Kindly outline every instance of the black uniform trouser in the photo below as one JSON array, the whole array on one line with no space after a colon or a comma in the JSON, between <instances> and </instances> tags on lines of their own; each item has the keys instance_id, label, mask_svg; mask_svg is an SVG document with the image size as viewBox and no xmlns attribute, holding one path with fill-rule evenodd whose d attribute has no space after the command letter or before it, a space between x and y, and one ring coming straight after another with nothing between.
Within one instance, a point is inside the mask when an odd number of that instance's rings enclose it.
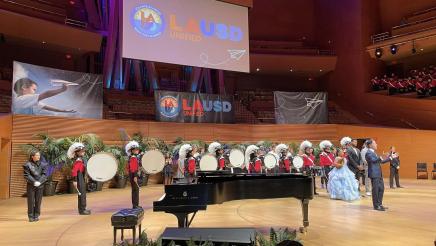
<instances>
[{"instance_id":1,"label":"black uniform trouser","mask_svg":"<svg viewBox=\"0 0 436 246\"><path fill-rule=\"evenodd\" d=\"M135 207L139 206L139 188L137 184L134 180L135 175L131 173L129 174L131 189L131 194L132 206Z\"/></svg>"},{"instance_id":2,"label":"black uniform trouser","mask_svg":"<svg viewBox=\"0 0 436 246\"><path fill-rule=\"evenodd\" d=\"M393 185L393 180L395 176L395 179L396 187L400 187L399 178L399 170L395 167L391 166L390 169L390 186L392 189Z\"/></svg>"},{"instance_id":3,"label":"black uniform trouser","mask_svg":"<svg viewBox=\"0 0 436 246\"><path fill-rule=\"evenodd\" d=\"M78 174L76 178L77 186L78 189L81 194L82 195L78 195L78 211L81 212L85 211L86 209L86 184L85 182L84 173L78 172Z\"/></svg>"},{"instance_id":4,"label":"black uniform trouser","mask_svg":"<svg viewBox=\"0 0 436 246\"><path fill-rule=\"evenodd\" d=\"M329 174L329 173L331 170L332 169L331 166L324 166L322 171L321 182L323 185L324 183L327 189Z\"/></svg>"},{"instance_id":5,"label":"black uniform trouser","mask_svg":"<svg viewBox=\"0 0 436 246\"><path fill-rule=\"evenodd\" d=\"M42 203L43 189L44 185L42 184L41 186L37 187L31 184L27 183L27 195L28 213L28 217L31 218L35 218L39 217L40 213L41 201Z\"/></svg>"},{"instance_id":6,"label":"black uniform trouser","mask_svg":"<svg viewBox=\"0 0 436 246\"><path fill-rule=\"evenodd\" d=\"M371 178L372 192L372 199L374 208L376 208L382 205L384 192L384 184L382 176L377 178Z\"/></svg>"}]
</instances>

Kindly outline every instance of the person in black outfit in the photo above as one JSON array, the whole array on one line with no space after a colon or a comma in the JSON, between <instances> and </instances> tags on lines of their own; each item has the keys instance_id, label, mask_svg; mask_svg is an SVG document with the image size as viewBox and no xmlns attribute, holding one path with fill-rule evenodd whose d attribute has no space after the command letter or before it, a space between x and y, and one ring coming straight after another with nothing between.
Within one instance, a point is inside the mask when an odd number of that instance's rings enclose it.
<instances>
[{"instance_id":1,"label":"person in black outfit","mask_svg":"<svg viewBox=\"0 0 436 246\"><path fill-rule=\"evenodd\" d=\"M397 157L392 159L390 162L390 188L392 189L396 188L393 185L393 180L395 176L395 181L397 189L398 188L403 188L401 185L400 187L399 178L400 161L398 153L396 151L394 146L393 145L390 149L389 156L395 155Z\"/></svg>"},{"instance_id":2,"label":"person in black outfit","mask_svg":"<svg viewBox=\"0 0 436 246\"><path fill-rule=\"evenodd\" d=\"M27 182L27 194L28 214L29 222L34 222L39 220L41 204L42 200L44 183L47 181L47 171L46 167L40 163L40 152L37 150L32 150L30 154L29 159L23 167L24 171L24 177Z\"/></svg>"},{"instance_id":3,"label":"person in black outfit","mask_svg":"<svg viewBox=\"0 0 436 246\"><path fill-rule=\"evenodd\" d=\"M375 210L384 211L388 208L383 206L384 185L383 180L381 165L388 162L397 157L396 154L393 154L387 158L383 159L374 152L377 150L377 143L371 139L366 141L369 149L366 154L365 158L368 164L368 175L371 180L372 190L372 196L373 206Z\"/></svg>"},{"instance_id":4,"label":"person in black outfit","mask_svg":"<svg viewBox=\"0 0 436 246\"><path fill-rule=\"evenodd\" d=\"M354 173L356 178L359 183L359 178L361 175L361 171L364 170L363 167L363 160L362 162L360 151L354 146L357 146L357 140L353 140L349 137L345 137L341 140L341 144L345 147L346 147L346 153L348 158L348 162L347 163L349 169ZM358 189L360 192L360 182L359 185Z\"/></svg>"}]
</instances>

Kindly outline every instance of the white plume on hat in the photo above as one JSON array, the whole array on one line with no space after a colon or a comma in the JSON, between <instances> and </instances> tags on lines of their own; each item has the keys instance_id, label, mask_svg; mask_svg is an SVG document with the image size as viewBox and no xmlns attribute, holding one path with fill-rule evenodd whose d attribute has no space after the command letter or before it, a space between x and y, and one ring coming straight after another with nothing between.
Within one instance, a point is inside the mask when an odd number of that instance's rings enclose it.
<instances>
[{"instance_id":1,"label":"white plume on hat","mask_svg":"<svg viewBox=\"0 0 436 246\"><path fill-rule=\"evenodd\" d=\"M291 152L288 151L286 157L287 158L293 157Z\"/></svg>"},{"instance_id":2,"label":"white plume on hat","mask_svg":"<svg viewBox=\"0 0 436 246\"><path fill-rule=\"evenodd\" d=\"M300 150L305 150L306 148L310 148L312 147L312 143L310 141L306 140L304 141L300 144Z\"/></svg>"},{"instance_id":3,"label":"white plume on hat","mask_svg":"<svg viewBox=\"0 0 436 246\"><path fill-rule=\"evenodd\" d=\"M276 154L279 154L285 150L288 150L288 146L285 144L280 144L276 146L275 151Z\"/></svg>"},{"instance_id":4,"label":"white plume on hat","mask_svg":"<svg viewBox=\"0 0 436 246\"><path fill-rule=\"evenodd\" d=\"M79 142L76 142L72 144L69 148L67 152L67 156L69 159L73 159L75 156L75 152L78 150L83 149L85 148L84 144L83 144Z\"/></svg>"},{"instance_id":5,"label":"white plume on hat","mask_svg":"<svg viewBox=\"0 0 436 246\"><path fill-rule=\"evenodd\" d=\"M320 149L323 149L332 147L334 145L328 140L323 140L325 141L321 141L319 145Z\"/></svg>"},{"instance_id":6,"label":"white plume on hat","mask_svg":"<svg viewBox=\"0 0 436 246\"><path fill-rule=\"evenodd\" d=\"M353 141L352 140L350 137L343 137L340 142L341 146L345 146Z\"/></svg>"},{"instance_id":7,"label":"white plume on hat","mask_svg":"<svg viewBox=\"0 0 436 246\"><path fill-rule=\"evenodd\" d=\"M186 158L186 154L193 149L191 145L189 144L184 144L180 147L179 152L179 159L184 159Z\"/></svg>"},{"instance_id":8,"label":"white plume on hat","mask_svg":"<svg viewBox=\"0 0 436 246\"><path fill-rule=\"evenodd\" d=\"M136 141L130 141L125 147L125 151L127 155L131 155L131 150L134 148L138 148L140 147L138 142Z\"/></svg>"},{"instance_id":9,"label":"white plume on hat","mask_svg":"<svg viewBox=\"0 0 436 246\"><path fill-rule=\"evenodd\" d=\"M250 145L246 148L245 153L245 163L248 164L250 160L250 155L256 151L259 150L259 147L255 145Z\"/></svg>"},{"instance_id":10,"label":"white plume on hat","mask_svg":"<svg viewBox=\"0 0 436 246\"><path fill-rule=\"evenodd\" d=\"M216 142L212 142L208 147L208 152L212 154L215 154L216 151L222 147L220 143Z\"/></svg>"}]
</instances>

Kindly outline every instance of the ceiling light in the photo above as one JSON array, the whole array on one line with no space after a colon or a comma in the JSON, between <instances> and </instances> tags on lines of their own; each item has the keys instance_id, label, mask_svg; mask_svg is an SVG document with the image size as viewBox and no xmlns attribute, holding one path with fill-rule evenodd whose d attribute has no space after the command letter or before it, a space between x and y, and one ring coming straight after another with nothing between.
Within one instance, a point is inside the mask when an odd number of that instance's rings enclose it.
<instances>
[{"instance_id":1,"label":"ceiling light","mask_svg":"<svg viewBox=\"0 0 436 246\"><path fill-rule=\"evenodd\" d=\"M256 68L256 71L259 72L260 70L260 68Z\"/></svg>"}]
</instances>

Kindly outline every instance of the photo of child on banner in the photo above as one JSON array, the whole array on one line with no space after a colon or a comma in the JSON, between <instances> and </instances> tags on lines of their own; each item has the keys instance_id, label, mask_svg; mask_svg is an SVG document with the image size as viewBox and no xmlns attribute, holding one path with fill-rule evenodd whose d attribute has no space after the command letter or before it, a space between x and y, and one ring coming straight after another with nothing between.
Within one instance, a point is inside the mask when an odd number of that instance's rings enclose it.
<instances>
[{"instance_id":1,"label":"photo of child on banner","mask_svg":"<svg viewBox=\"0 0 436 246\"><path fill-rule=\"evenodd\" d=\"M27 64L18 62L14 62L13 86L12 95L12 112L15 114L40 115L46 115L70 117L85 118L102 118L102 103L103 87L101 75L96 75L55 69Z\"/></svg>"}]
</instances>

